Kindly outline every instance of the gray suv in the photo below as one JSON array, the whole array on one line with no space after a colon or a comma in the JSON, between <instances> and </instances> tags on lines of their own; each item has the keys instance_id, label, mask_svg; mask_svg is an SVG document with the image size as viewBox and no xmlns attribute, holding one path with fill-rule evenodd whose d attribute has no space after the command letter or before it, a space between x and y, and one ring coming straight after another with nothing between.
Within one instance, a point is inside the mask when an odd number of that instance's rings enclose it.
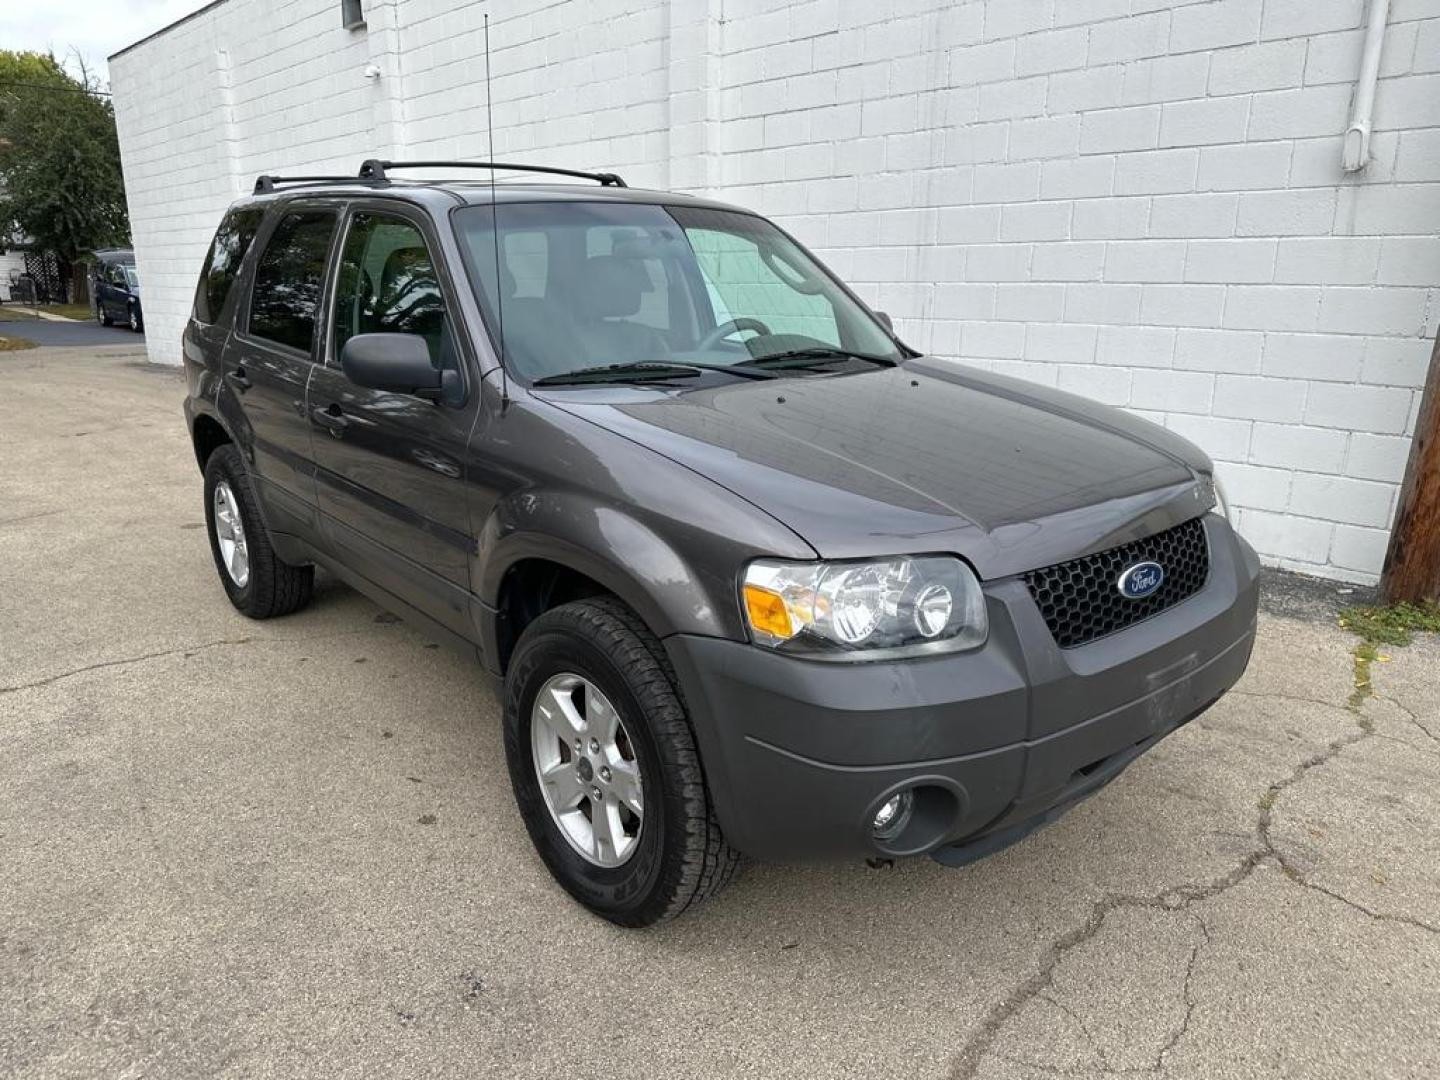
<instances>
[{"instance_id":1,"label":"gray suv","mask_svg":"<svg viewBox=\"0 0 1440 1080\"><path fill-rule=\"evenodd\" d=\"M1255 632L1258 560L1231 528L1206 455L1161 427L1072 395L916 353L795 239L759 215L701 199L628 189L618 176L560 171L569 182L493 182L500 165L366 162L355 177L264 178L224 216L205 262L183 344L189 392L186 402L219 579L236 608L260 619L304 606L318 565L438 639L472 653L503 683L505 752L521 819L554 878L588 909L625 926L651 925L716 892L735 872L741 852L757 858L930 856L958 866L1012 843L1109 782L1132 760L1216 701L1244 672ZM422 165L437 173L481 168L480 180L410 181L395 174Z\"/></svg>"}]
</instances>

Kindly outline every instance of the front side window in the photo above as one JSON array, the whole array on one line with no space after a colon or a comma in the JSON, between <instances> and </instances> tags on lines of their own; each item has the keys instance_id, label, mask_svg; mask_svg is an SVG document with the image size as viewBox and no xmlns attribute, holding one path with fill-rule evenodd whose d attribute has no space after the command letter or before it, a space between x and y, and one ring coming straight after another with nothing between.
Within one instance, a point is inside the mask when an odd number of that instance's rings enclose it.
<instances>
[{"instance_id":1,"label":"front side window","mask_svg":"<svg viewBox=\"0 0 1440 1080\"><path fill-rule=\"evenodd\" d=\"M340 266L334 318L334 350L337 357L351 336L368 333L406 333L425 338L432 364L438 369L456 369L458 364L445 304L436 269L420 230L410 221L389 215L361 212L354 215L345 243Z\"/></svg>"},{"instance_id":2,"label":"front side window","mask_svg":"<svg viewBox=\"0 0 1440 1080\"><path fill-rule=\"evenodd\" d=\"M257 262L250 303L249 334L308 353L313 346L315 325L330 244L336 226L336 215L330 211L307 210L286 213L276 227Z\"/></svg>"},{"instance_id":3,"label":"front side window","mask_svg":"<svg viewBox=\"0 0 1440 1080\"><path fill-rule=\"evenodd\" d=\"M643 204L576 201L467 207L454 214L470 275L489 326L501 329L503 355L520 375L536 380L600 366L666 362L720 368L811 350L836 350L891 362L901 355L886 331L797 244L766 220L740 212Z\"/></svg>"},{"instance_id":4,"label":"front side window","mask_svg":"<svg viewBox=\"0 0 1440 1080\"><path fill-rule=\"evenodd\" d=\"M138 273L135 267L127 264L123 268L124 284L129 288L133 290L137 290L139 286L139 280Z\"/></svg>"},{"instance_id":5,"label":"front side window","mask_svg":"<svg viewBox=\"0 0 1440 1080\"><path fill-rule=\"evenodd\" d=\"M212 242L201 274L194 305L194 318L208 325L217 321L244 258L263 218L264 210L258 206L230 211L223 220Z\"/></svg>"}]
</instances>

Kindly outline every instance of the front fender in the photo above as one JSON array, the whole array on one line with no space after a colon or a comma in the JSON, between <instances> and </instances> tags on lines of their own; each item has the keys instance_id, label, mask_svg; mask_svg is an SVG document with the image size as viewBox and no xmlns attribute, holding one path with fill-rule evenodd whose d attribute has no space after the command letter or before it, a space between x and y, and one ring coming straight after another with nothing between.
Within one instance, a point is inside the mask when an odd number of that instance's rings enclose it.
<instances>
[{"instance_id":1,"label":"front fender","mask_svg":"<svg viewBox=\"0 0 1440 1080\"><path fill-rule=\"evenodd\" d=\"M627 603L657 636L682 633L735 638L743 636L732 573L718 573L682 556L673 544L629 511L578 492L526 491L499 503L480 531L477 570L473 578L481 602L493 611L499 604L501 585L507 572L523 559L546 559L588 576Z\"/></svg>"}]
</instances>

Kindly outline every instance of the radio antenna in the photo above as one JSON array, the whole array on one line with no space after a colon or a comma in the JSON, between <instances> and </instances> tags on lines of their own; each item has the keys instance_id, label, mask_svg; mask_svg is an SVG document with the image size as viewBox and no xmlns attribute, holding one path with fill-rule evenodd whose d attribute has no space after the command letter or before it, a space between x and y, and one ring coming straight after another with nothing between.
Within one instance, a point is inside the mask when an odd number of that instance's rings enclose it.
<instances>
[{"instance_id":1,"label":"radio antenna","mask_svg":"<svg viewBox=\"0 0 1440 1080\"><path fill-rule=\"evenodd\" d=\"M501 261L496 194L495 170L491 168L489 172L492 221L492 242L494 262L495 300L501 373L502 404L508 402L508 374L505 368L505 338L503 316L503 285L501 275ZM490 161L495 161L494 144L489 16L487 11L483 17L485 64L487 134Z\"/></svg>"}]
</instances>

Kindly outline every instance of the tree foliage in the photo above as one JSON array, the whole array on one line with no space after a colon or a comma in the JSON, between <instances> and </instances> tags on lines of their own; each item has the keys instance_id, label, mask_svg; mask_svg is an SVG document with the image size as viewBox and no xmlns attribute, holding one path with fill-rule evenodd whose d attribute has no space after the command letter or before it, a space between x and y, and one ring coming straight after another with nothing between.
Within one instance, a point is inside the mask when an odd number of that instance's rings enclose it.
<instances>
[{"instance_id":1,"label":"tree foliage","mask_svg":"<svg viewBox=\"0 0 1440 1080\"><path fill-rule=\"evenodd\" d=\"M51 251L67 266L94 249L128 244L129 227L114 115L109 99L96 93L97 85L82 65L79 79L69 74L53 55L0 50L0 227L27 237L36 250Z\"/></svg>"}]
</instances>

